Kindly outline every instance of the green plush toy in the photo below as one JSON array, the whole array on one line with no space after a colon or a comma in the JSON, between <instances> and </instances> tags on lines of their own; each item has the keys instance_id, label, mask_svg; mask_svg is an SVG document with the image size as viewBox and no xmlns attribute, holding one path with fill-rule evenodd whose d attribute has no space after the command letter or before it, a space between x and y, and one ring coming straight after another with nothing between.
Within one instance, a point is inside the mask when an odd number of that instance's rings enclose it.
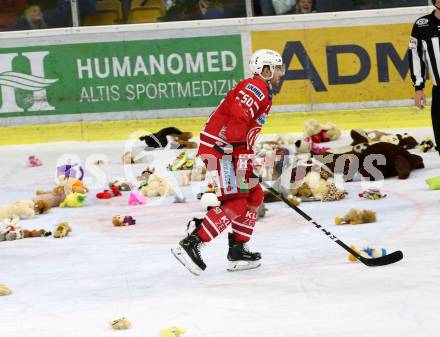
<instances>
[{"instance_id":1,"label":"green plush toy","mask_svg":"<svg viewBox=\"0 0 440 337\"><path fill-rule=\"evenodd\" d=\"M439 190L440 188L440 176L435 177L431 178L430 178L426 180L427 183L432 190Z\"/></svg>"}]
</instances>

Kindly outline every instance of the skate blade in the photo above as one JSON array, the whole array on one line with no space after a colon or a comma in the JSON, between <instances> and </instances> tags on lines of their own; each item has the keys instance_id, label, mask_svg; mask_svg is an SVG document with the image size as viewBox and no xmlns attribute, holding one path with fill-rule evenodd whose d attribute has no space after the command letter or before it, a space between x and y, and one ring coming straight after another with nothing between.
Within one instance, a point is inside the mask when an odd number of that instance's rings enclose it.
<instances>
[{"instance_id":1,"label":"skate blade","mask_svg":"<svg viewBox=\"0 0 440 337\"><path fill-rule=\"evenodd\" d=\"M229 261L228 265L227 270L231 272L240 271L246 270L255 269L261 266L261 261L257 260L258 261L245 261L241 260L239 261Z\"/></svg>"},{"instance_id":2,"label":"skate blade","mask_svg":"<svg viewBox=\"0 0 440 337\"><path fill-rule=\"evenodd\" d=\"M195 264L191 259L183 248L179 245L171 249L171 251L174 256L188 271L197 276L200 276L202 269Z\"/></svg>"}]
</instances>

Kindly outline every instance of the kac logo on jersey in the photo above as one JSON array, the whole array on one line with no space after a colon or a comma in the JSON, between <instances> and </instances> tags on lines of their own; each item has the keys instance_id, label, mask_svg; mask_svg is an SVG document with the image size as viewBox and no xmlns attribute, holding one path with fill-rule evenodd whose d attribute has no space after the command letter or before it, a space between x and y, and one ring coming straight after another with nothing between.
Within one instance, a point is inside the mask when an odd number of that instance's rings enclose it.
<instances>
[{"instance_id":1,"label":"kac logo on jersey","mask_svg":"<svg viewBox=\"0 0 440 337\"><path fill-rule=\"evenodd\" d=\"M416 23L419 27L422 26L427 26L427 25L429 21L427 18L420 18L422 19L418 19L416 22Z\"/></svg>"},{"instance_id":2,"label":"kac logo on jersey","mask_svg":"<svg viewBox=\"0 0 440 337\"><path fill-rule=\"evenodd\" d=\"M246 89L254 93L256 97L257 97L259 101L262 101L265 97L265 96L260 90L260 89L252 84L248 83L250 84L247 84Z\"/></svg>"},{"instance_id":3,"label":"kac logo on jersey","mask_svg":"<svg viewBox=\"0 0 440 337\"><path fill-rule=\"evenodd\" d=\"M251 149L253 148L256 141L257 140L261 130L261 127L254 127L248 132L247 137L247 145L249 149Z\"/></svg>"},{"instance_id":4,"label":"kac logo on jersey","mask_svg":"<svg viewBox=\"0 0 440 337\"><path fill-rule=\"evenodd\" d=\"M263 126L265 123L268 116L268 115L264 113L265 114L263 114L256 119L256 121L259 125Z\"/></svg>"}]
</instances>

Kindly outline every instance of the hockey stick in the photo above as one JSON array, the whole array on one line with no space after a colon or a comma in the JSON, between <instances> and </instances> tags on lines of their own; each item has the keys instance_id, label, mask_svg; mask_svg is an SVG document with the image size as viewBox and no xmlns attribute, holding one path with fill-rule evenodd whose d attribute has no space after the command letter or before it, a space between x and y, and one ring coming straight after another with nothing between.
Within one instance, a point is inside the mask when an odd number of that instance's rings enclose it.
<instances>
[{"instance_id":1,"label":"hockey stick","mask_svg":"<svg viewBox=\"0 0 440 337\"><path fill-rule=\"evenodd\" d=\"M402 251L396 251L387 255L381 257L375 258L366 258L362 256L357 252L343 242L339 239L333 234L315 221L298 207L293 204L281 193L280 193L264 181L260 184L276 197L282 201L298 213L304 218L314 225L318 229L319 229L330 239L335 242L352 255L356 257L360 261L367 266L381 266L391 264L400 261L403 257Z\"/></svg>"}]
</instances>

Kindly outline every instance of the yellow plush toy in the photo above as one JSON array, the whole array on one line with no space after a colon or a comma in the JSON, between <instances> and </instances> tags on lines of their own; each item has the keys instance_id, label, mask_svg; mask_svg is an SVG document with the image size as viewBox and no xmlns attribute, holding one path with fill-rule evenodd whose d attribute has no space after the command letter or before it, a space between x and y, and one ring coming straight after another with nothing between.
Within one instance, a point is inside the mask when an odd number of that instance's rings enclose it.
<instances>
[{"instance_id":1,"label":"yellow plush toy","mask_svg":"<svg viewBox=\"0 0 440 337\"><path fill-rule=\"evenodd\" d=\"M86 197L86 195L84 194L74 192L67 195L65 199L60 205L61 208L66 207L80 207L84 205Z\"/></svg>"},{"instance_id":2,"label":"yellow plush toy","mask_svg":"<svg viewBox=\"0 0 440 337\"><path fill-rule=\"evenodd\" d=\"M0 284L0 296L10 295L13 292L10 289L3 284Z\"/></svg>"},{"instance_id":3,"label":"yellow plush toy","mask_svg":"<svg viewBox=\"0 0 440 337\"><path fill-rule=\"evenodd\" d=\"M186 329L179 327L171 326L173 327L168 327L160 330L160 337L179 337L186 332Z\"/></svg>"},{"instance_id":4,"label":"yellow plush toy","mask_svg":"<svg viewBox=\"0 0 440 337\"><path fill-rule=\"evenodd\" d=\"M366 210L351 209L347 214L342 217L339 216L335 218L335 224L337 225L341 225L348 224L355 225L359 224L376 222L376 213L372 211Z\"/></svg>"},{"instance_id":5,"label":"yellow plush toy","mask_svg":"<svg viewBox=\"0 0 440 337\"><path fill-rule=\"evenodd\" d=\"M61 238L65 237L72 231L71 228L67 222L62 222L57 225L53 235L55 239L56 238Z\"/></svg>"},{"instance_id":6,"label":"yellow plush toy","mask_svg":"<svg viewBox=\"0 0 440 337\"><path fill-rule=\"evenodd\" d=\"M131 325L131 322L127 319L124 317L121 318L116 320L110 321L110 324L113 329L120 330L128 329Z\"/></svg>"}]
</instances>

